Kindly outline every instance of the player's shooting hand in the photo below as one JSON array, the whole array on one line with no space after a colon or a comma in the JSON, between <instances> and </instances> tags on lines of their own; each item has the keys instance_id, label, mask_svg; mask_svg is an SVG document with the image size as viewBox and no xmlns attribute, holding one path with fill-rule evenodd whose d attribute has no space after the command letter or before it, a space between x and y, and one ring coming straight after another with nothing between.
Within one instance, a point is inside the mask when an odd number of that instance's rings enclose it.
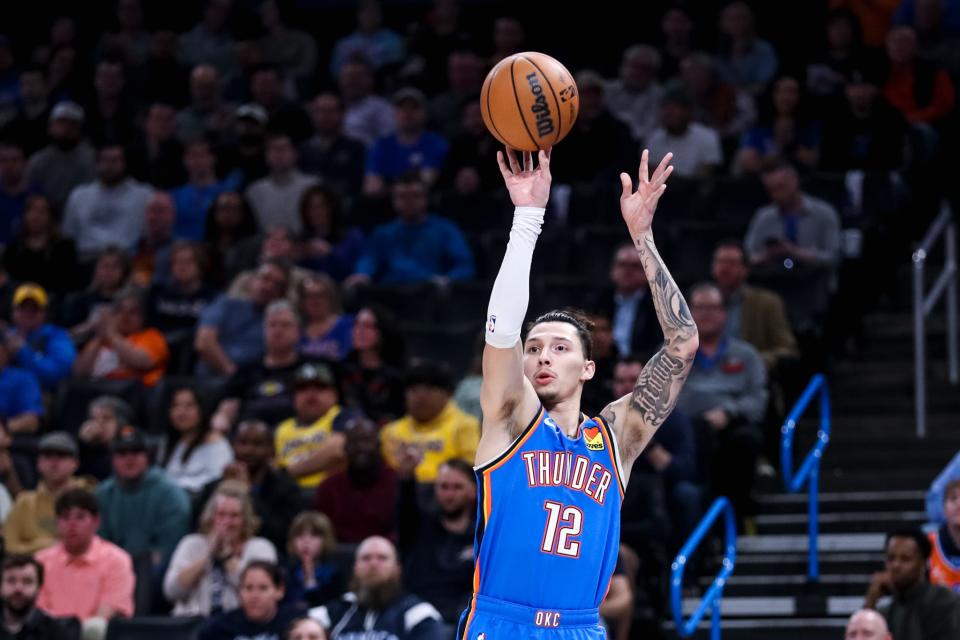
<instances>
[{"instance_id":1,"label":"player's shooting hand","mask_svg":"<svg viewBox=\"0 0 960 640\"><path fill-rule=\"evenodd\" d=\"M546 208L549 197L552 178L550 171L551 150L539 150L538 155L538 166L534 169L532 152L523 152L523 168L519 165L514 150L507 146L506 153L498 151L497 158L500 170L514 206L519 206Z\"/></svg>"},{"instance_id":2,"label":"player's shooting hand","mask_svg":"<svg viewBox=\"0 0 960 640\"><path fill-rule=\"evenodd\" d=\"M621 212L630 232L632 238L636 239L641 235L650 231L657 204L666 188L666 181L674 169L670 163L673 153L667 153L650 178L648 168L649 151L645 149L642 154L638 177L639 179L637 190L633 191L631 177L626 173L621 173L622 193L620 200Z\"/></svg>"}]
</instances>

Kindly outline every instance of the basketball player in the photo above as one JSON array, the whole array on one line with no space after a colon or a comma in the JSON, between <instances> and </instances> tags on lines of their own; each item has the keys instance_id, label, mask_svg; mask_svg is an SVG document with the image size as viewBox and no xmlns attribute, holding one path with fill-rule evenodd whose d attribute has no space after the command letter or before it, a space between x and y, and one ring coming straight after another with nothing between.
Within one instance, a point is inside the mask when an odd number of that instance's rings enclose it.
<instances>
[{"instance_id":1,"label":"basketball player","mask_svg":"<svg viewBox=\"0 0 960 640\"><path fill-rule=\"evenodd\" d=\"M583 385L594 376L589 325L575 313L554 310L534 320L521 344L521 325L527 309L531 257L543 220L551 183L549 152L538 152L539 168L534 168L532 154L524 154L522 168L510 149L497 155L501 173L516 208L508 246L489 301L481 394L483 432L477 453L478 515L475 543L474 596L459 622L459 640L501 640L509 638L603 639L597 608L606 594L618 553L621 503L630 468L674 406L698 348L698 334L685 301L657 251L651 231L654 210L672 170L669 153L649 179L647 150L642 155L636 192L627 173L622 175L621 212L642 263L665 338L663 346L647 363L632 393L608 405L598 418L588 418L579 410ZM580 259L608 261L608 256L587 254Z\"/></svg>"}]
</instances>

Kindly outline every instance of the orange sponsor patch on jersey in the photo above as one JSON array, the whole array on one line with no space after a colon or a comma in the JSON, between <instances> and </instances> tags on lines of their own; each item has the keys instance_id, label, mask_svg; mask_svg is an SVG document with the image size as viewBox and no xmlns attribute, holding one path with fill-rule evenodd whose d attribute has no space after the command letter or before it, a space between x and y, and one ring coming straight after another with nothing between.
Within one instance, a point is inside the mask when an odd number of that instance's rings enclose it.
<instances>
[{"instance_id":1,"label":"orange sponsor patch on jersey","mask_svg":"<svg viewBox=\"0 0 960 640\"><path fill-rule=\"evenodd\" d=\"M603 450L605 447L602 435L598 427L591 427L583 429L583 435L588 449L596 451Z\"/></svg>"}]
</instances>

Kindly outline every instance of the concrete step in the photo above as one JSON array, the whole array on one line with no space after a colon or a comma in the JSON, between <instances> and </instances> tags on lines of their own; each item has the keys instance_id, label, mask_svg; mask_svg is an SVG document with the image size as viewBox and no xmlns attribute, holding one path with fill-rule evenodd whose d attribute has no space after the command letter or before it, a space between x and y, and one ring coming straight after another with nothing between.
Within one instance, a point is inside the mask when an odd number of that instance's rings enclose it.
<instances>
[{"instance_id":1,"label":"concrete step","mask_svg":"<svg viewBox=\"0 0 960 640\"><path fill-rule=\"evenodd\" d=\"M738 554L734 576L767 575L775 572L787 575L806 575L808 568L808 555L806 550L800 552L752 553ZM882 549L868 552L824 552L819 555L820 576L857 575L868 575L882 568L884 558Z\"/></svg>"},{"instance_id":2,"label":"concrete step","mask_svg":"<svg viewBox=\"0 0 960 640\"><path fill-rule=\"evenodd\" d=\"M838 512L820 513L818 520L820 534L831 533L879 532L885 533L895 529L911 525L922 526L926 521L926 512L922 511L884 511ZM786 514L764 514L756 516L755 520L760 534L798 534L807 531L808 520L807 513L788 513Z\"/></svg>"},{"instance_id":3,"label":"concrete step","mask_svg":"<svg viewBox=\"0 0 960 640\"><path fill-rule=\"evenodd\" d=\"M809 547L808 536L795 534L772 534L768 535L742 536L737 539L737 553L767 553L806 552ZM883 549L885 541L885 533L827 533L817 537L817 549L822 552L876 552Z\"/></svg>"},{"instance_id":4,"label":"concrete step","mask_svg":"<svg viewBox=\"0 0 960 640\"><path fill-rule=\"evenodd\" d=\"M784 573L768 574L732 575L724 588L724 597L776 597L787 596L794 597L812 592L822 596L861 596L866 593L871 577L871 573L831 574L822 573L818 582L811 585L805 572L793 574ZM704 593L712 582L712 578L704 575L699 583Z\"/></svg>"},{"instance_id":5,"label":"concrete step","mask_svg":"<svg viewBox=\"0 0 960 640\"><path fill-rule=\"evenodd\" d=\"M916 510L924 504L925 491L861 491L859 492L820 492L818 503L821 514L836 513L860 513L866 511L905 511ZM800 493L778 493L758 496L757 501L761 513L766 515L807 512L808 497L804 491Z\"/></svg>"},{"instance_id":6,"label":"concrete step","mask_svg":"<svg viewBox=\"0 0 960 640\"><path fill-rule=\"evenodd\" d=\"M723 597L721 603L721 613L726 625L726 618L791 618L804 615L825 616L848 616L863 606L864 595L847 595L826 597L808 596L802 597L792 596L770 597ZM700 606L701 598L684 598L682 604L684 616L688 616Z\"/></svg>"},{"instance_id":7,"label":"concrete step","mask_svg":"<svg viewBox=\"0 0 960 640\"><path fill-rule=\"evenodd\" d=\"M733 619L723 620L722 635L723 640L837 640L842 637L846 621L844 617L820 617L816 618L796 618L785 620L754 618ZM701 622L692 638L694 640L707 640L711 637L709 622ZM671 621L663 626L671 638L680 638Z\"/></svg>"}]
</instances>

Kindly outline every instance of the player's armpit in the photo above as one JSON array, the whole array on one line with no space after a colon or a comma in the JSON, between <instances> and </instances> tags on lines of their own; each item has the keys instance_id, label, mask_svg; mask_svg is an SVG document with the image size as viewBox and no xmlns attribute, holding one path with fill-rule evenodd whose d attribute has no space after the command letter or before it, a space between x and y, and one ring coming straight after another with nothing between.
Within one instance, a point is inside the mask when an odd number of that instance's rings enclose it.
<instances>
[{"instance_id":1,"label":"player's armpit","mask_svg":"<svg viewBox=\"0 0 960 640\"><path fill-rule=\"evenodd\" d=\"M483 429L485 434L490 428L506 431L511 438L516 436L536 414L540 403L532 386L523 373L523 366L521 346L519 342L513 348L501 349L486 344L483 354L483 375L480 396L481 406L484 418Z\"/></svg>"}]
</instances>

